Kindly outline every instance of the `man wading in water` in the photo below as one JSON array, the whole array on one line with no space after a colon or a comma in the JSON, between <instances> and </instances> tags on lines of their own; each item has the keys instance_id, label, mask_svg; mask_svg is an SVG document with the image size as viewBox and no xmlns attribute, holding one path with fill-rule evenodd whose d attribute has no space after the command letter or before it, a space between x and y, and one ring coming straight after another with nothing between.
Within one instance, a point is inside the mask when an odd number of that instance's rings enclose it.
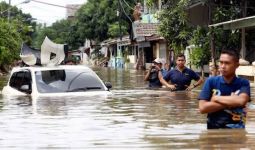
<instances>
[{"instance_id":1,"label":"man wading in water","mask_svg":"<svg viewBox=\"0 0 255 150\"><path fill-rule=\"evenodd\" d=\"M144 80L147 81L149 81L149 87L154 88L161 88L162 84L161 84L159 79L158 76L159 72L164 75L166 72L166 70L163 70L162 67L162 59L158 58L156 59L152 62L152 64L149 69L146 75L145 76Z\"/></svg>"},{"instance_id":2,"label":"man wading in water","mask_svg":"<svg viewBox=\"0 0 255 150\"><path fill-rule=\"evenodd\" d=\"M250 99L250 84L248 80L242 78L236 77L235 72L239 65L239 54L234 51L222 51L220 56L219 65L219 70L221 74L220 76L209 77L206 81L198 98L199 100L199 109L201 113L208 113L207 120L207 129L232 128L245 128L246 113L245 108L247 103Z\"/></svg>"},{"instance_id":3,"label":"man wading in water","mask_svg":"<svg viewBox=\"0 0 255 150\"><path fill-rule=\"evenodd\" d=\"M181 90L187 90L189 91L200 85L203 81L203 79L197 74L192 70L184 66L186 62L184 54L178 54L176 60L176 68L170 70L166 75L161 75L163 74L159 73L159 79L162 84L174 91ZM191 85L190 85L192 80L196 80L197 82ZM168 81L171 81L171 84L168 83Z\"/></svg>"}]
</instances>

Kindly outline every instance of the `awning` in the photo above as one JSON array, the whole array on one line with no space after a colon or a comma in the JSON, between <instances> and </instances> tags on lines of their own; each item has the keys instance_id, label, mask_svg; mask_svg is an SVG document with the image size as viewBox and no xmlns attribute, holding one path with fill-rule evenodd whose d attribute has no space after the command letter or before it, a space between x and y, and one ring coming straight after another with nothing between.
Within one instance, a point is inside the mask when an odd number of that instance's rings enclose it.
<instances>
[{"instance_id":1,"label":"awning","mask_svg":"<svg viewBox=\"0 0 255 150\"><path fill-rule=\"evenodd\" d=\"M164 40L164 37L163 37L159 35L151 35L153 36L149 36L145 37L146 41L153 41Z\"/></svg>"},{"instance_id":2,"label":"awning","mask_svg":"<svg viewBox=\"0 0 255 150\"><path fill-rule=\"evenodd\" d=\"M138 48L150 47L151 46L150 42L139 42L138 44Z\"/></svg>"},{"instance_id":3,"label":"awning","mask_svg":"<svg viewBox=\"0 0 255 150\"><path fill-rule=\"evenodd\" d=\"M223 29L227 30L230 29L230 30L244 28L251 27L255 26L255 16L252 16L248 17L232 20L224 22L213 24L208 26L210 27L214 27L223 26Z\"/></svg>"},{"instance_id":4,"label":"awning","mask_svg":"<svg viewBox=\"0 0 255 150\"><path fill-rule=\"evenodd\" d=\"M129 36L123 36L121 40L119 39L117 40L117 44L120 46L124 46L131 45L131 39L130 41Z\"/></svg>"}]
</instances>

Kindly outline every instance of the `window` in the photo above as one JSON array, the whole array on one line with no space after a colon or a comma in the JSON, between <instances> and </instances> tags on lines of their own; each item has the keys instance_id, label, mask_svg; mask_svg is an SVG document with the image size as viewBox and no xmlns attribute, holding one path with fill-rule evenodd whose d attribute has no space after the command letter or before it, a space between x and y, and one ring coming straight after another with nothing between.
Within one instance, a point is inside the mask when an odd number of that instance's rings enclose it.
<instances>
[{"instance_id":1,"label":"window","mask_svg":"<svg viewBox=\"0 0 255 150\"><path fill-rule=\"evenodd\" d=\"M14 88L22 92L28 92L30 95L31 91L31 81L32 83L31 75L30 71L26 70L21 70L23 71L20 71L13 73L10 79L9 85L13 88ZM22 88L23 85L24 87L24 85L28 86L28 90L24 91Z\"/></svg>"},{"instance_id":2,"label":"window","mask_svg":"<svg viewBox=\"0 0 255 150\"><path fill-rule=\"evenodd\" d=\"M92 91L101 91L105 90L103 85L97 75L90 72L85 72L82 70L77 70L67 69L65 70L54 70L36 71L35 74L37 88L39 93L56 93L71 92Z\"/></svg>"}]
</instances>

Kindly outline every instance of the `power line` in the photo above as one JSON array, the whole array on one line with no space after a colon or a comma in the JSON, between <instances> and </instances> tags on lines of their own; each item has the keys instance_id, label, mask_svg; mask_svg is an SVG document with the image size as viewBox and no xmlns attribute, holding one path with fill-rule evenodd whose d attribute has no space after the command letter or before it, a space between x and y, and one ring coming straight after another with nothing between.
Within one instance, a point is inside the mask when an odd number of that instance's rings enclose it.
<instances>
[{"instance_id":1,"label":"power line","mask_svg":"<svg viewBox=\"0 0 255 150\"><path fill-rule=\"evenodd\" d=\"M135 10L135 9L130 6L125 0L123 0L124 2L130 9Z\"/></svg>"},{"instance_id":2,"label":"power line","mask_svg":"<svg viewBox=\"0 0 255 150\"><path fill-rule=\"evenodd\" d=\"M57 11L53 10L50 10L45 8L41 6L33 6L33 8L34 8L41 9L39 10L50 12L48 11L55 12ZM52 17L58 18L60 16L54 15L51 14L51 18ZM47 16L49 15L45 14L41 13L40 16ZM54 14L55 13L53 13L53 14Z\"/></svg>"},{"instance_id":3,"label":"power line","mask_svg":"<svg viewBox=\"0 0 255 150\"><path fill-rule=\"evenodd\" d=\"M128 16L122 4L121 0L119 0L119 2L123 12L125 15L130 21L131 22L132 22L131 18Z\"/></svg>"},{"instance_id":4,"label":"power line","mask_svg":"<svg viewBox=\"0 0 255 150\"><path fill-rule=\"evenodd\" d=\"M57 7L64 8L72 9L77 10L77 8L64 6L59 5L45 2L40 1L36 0L31 0L31 1L43 4Z\"/></svg>"}]
</instances>

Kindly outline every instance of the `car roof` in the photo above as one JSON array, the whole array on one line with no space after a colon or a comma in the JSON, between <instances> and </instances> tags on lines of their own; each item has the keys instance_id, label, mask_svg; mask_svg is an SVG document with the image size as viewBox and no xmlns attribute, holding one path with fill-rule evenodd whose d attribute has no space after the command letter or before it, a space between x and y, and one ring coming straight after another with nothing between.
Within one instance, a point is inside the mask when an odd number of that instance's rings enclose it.
<instances>
[{"instance_id":1,"label":"car roof","mask_svg":"<svg viewBox=\"0 0 255 150\"><path fill-rule=\"evenodd\" d=\"M21 67L14 67L12 70L12 72L15 72L21 70L25 70L27 69L33 72L36 71L52 70L61 70L66 69L79 70L81 69L85 71L92 71L89 67L82 65L59 65L57 66L37 66Z\"/></svg>"}]
</instances>

